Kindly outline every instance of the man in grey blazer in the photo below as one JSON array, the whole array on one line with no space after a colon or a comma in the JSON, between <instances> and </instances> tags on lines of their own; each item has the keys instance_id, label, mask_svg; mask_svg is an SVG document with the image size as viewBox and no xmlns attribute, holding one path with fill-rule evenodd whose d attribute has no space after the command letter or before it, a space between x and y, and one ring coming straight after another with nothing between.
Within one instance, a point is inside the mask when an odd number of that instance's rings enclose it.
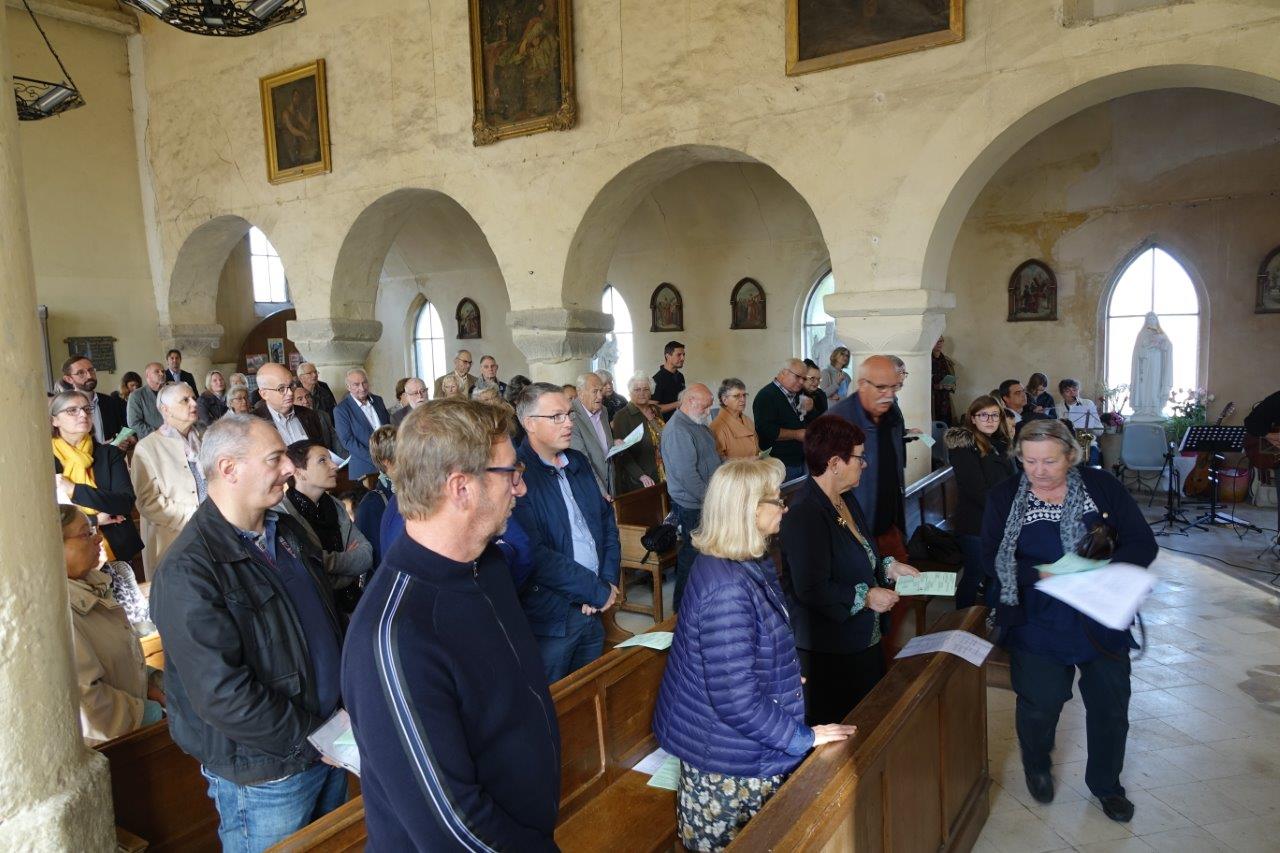
<instances>
[{"instance_id":1,"label":"man in grey blazer","mask_svg":"<svg viewBox=\"0 0 1280 853\"><path fill-rule=\"evenodd\" d=\"M615 443L608 416L603 404L603 383L596 373L586 373L579 376L576 383L578 397L572 403L570 416L573 424L571 440L571 448L584 454L588 459L600 489L607 499L612 500L614 492L614 474L611 460L606 459L607 452Z\"/></svg>"},{"instance_id":2,"label":"man in grey blazer","mask_svg":"<svg viewBox=\"0 0 1280 853\"><path fill-rule=\"evenodd\" d=\"M134 430L139 441L160 428L164 421L157 404L157 394L165 382L165 367L157 362L151 362L144 369L144 383L130 395L127 405L127 425Z\"/></svg>"}]
</instances>

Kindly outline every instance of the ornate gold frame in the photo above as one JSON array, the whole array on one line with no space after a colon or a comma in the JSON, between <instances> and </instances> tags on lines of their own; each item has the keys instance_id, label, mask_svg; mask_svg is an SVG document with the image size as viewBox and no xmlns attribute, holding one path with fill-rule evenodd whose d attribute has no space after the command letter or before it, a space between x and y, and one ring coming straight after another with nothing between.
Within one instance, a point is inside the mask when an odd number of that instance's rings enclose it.
<instances>
[{"instance_id":1,"label":"ornate gold frame","mask_svg":"<svg viewBox=\"0 0 1280 853\"><path fill-rule=\"evenodd\" d=\"M318 59L311 63L282 72L260 78L260 92L266 150L267 175L269 183L278 184L332 171L327 102L327 89L324 59ZM278 86L312 76L316 81L321 158L318 162L283 170L279 169L276 160L276 138L271 93Z\"/></svg>"},{"instance_id":2,"label":"ornate gold frame","mask_svg":"<svg viewBox=\"0 0 1280 853\"><path fill-rule=\"evenodd\" d=\"M927 49L964 41L964 0L950 0L950 25L948 29L867 47L854 49L804 60L799 59L798 28L798 0L786 0L786 74L790 77Z\"/></svg>"},{"instance_id":3,"label":"ornate gold frame","mask_svg":"<svg viewBox=\"0 0 1280 853\"><path fill-rule=\"evenodd\" d=\"M480 4L484 0L468 0L470 24L474 119L473 124L473 145L478 146L491 144L505 139L534 134L550 130L563 131L575 126L578 118L575 91L572 10L572 0L547 0L556 4L558 11L561 77L561 105L557 111L549 115L507 123L491 123L485 120L485 90L482 37L480 22Z\"/></svg>"}]
</instances>

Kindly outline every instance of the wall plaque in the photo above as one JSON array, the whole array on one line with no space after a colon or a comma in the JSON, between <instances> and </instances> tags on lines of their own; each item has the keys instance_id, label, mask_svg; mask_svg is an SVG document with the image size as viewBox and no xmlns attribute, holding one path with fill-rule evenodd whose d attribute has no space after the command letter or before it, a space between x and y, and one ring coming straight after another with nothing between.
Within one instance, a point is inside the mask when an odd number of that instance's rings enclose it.
<instances>
[{"instance_id":1,"label":"wall plaque","mask_svg":"<svg viewBox=\"0 0 1280 853\"><path fill-rule=\"evenodd\" d=\"M116 362L114 348L115 337L105 336L91 336L87 337L70 337L63 340L68 346L68 356L84 356L89 358L93 363L95 369L100 372L112 373L116 372Z\"/></svg>"}]
</instances>

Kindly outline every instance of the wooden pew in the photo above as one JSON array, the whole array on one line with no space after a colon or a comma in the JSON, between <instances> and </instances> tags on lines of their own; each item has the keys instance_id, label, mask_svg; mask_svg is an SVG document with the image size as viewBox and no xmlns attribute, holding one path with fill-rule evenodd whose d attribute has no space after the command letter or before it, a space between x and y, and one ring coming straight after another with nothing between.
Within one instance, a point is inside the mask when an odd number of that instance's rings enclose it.
<instances>
[{"instance_id":1,"label":"wooden pew","mask_svg":"<svg viewBox=\"0 0 1280 853\"><path fill-rule=\"evenodd\" d=\"M613 504L619 532L621 551L619 610L649 615L657 623L664 620L662 588L663 571L676 566L678 546L660 554L648 554L640 540L648 528L661 522L670 511L670 502L665 483L658 483L653 486L618 495ZM641 572L647 575L652 591L652 604L648 606L627 602L628 572Z\"/></svg>"}]
</instances>

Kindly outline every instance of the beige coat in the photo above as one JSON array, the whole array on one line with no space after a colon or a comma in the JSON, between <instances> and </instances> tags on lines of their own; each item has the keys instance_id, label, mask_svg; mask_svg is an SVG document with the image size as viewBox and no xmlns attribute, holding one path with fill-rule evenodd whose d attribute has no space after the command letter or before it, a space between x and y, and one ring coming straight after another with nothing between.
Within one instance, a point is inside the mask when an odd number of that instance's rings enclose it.
<instances>
[{"instance_id":1,"label":"beige coat","mask_svg":"<svg viewBox=\"0 0 1280 853\"><path fill-rule=\"evenodd\" d=\"M94 592L93 585L98 584L109 587L109 579L95 568L84 580L68 580L82 733L87 744L92 745L126 734L138 728L143 720L148 682L142 650L123 608L111 598L102 598Z\"/></svg>"},{"instance_id":2,"label":"beige coat","mask_svg":"<svg viewBox=\"0 0 1280 853\"><path fill-rule=\"evenodd\" d=\"M187 463L182 441L155 432L138 442L134 452L131 468L131 476L136 497L136 504L141 520L141 533L144 543L144 557L148 580L152 578L165 553L197 509L198 497L195 479Z\"/></svg>"}]
</instances>

